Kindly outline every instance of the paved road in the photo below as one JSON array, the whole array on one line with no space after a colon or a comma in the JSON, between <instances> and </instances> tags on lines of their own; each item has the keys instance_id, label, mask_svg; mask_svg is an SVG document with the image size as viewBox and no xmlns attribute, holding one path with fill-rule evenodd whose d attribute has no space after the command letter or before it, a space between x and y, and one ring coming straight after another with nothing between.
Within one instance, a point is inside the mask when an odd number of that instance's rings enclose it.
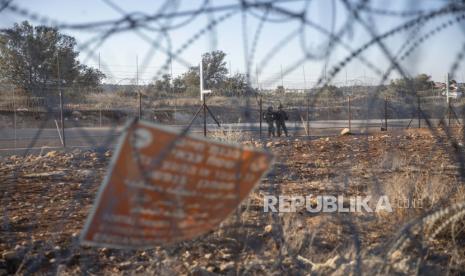
<instances>
[{"instance_id":1,"label":"paved road","mask_svg":"<svg viewBox=\"0 0 465 276\"><path fill-rule=\"evenodd\" d=\"M57 129L16 129L0 129L0 155L12 154L13 153L22 154L27 150L35 152L46 149L61 148L62 146L60 137ZM103 147L107 148L113 146L121 132L122 127L114 127L92 128L82 127L84 128L69 128L65 129L65 137L67 148L94 148ZM348 120L331 120L329 121L310 121L310 127L311 135L333 135L338 133L341 128L348 127ZM353 120L351 123L352 128L355 133L362 129L379 130L383 122L379 120ZM228 131L229 129L238 130L245 132L251 132L258 136L259 127L259 123L245 124L247 123L223 124L221 129ZM389 120L388 125L389 128L405 128L410 122L412 127L418 127L418 120L398 119L400 120ZM302 122L286 122L291 135L297 136L305 134L305 129ZM193 125L191 132L199 134L203 134L203 126L199 125ZM208 124L208 131L220 130L215 124ZM266 124L263 122L263 136L266 132ZM433 125L437 124L440 120L432 120ZM184 126L172 126L181 130ZM426 122L422 121L422 126L426 126Z\"/></svg>"}]
</instances>

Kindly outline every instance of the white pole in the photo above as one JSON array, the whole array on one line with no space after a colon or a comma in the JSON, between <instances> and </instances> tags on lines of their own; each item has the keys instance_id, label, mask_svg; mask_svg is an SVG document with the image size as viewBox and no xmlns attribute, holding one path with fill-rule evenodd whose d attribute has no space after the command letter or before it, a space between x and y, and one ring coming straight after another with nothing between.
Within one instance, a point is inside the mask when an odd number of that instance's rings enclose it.
<instances>
[{"instance_id":1,"label":"white pole","mask_svg":"<svg viewBox=\"0 0 465 276\"><path fill-rule=\"evenodd\" d=\"M203 101L203 62L201 59L199 66L200 84L200 100Z\"/></svg>"},{"instance_id":2,"label":"white pole","mask_svg":"<svg viewBox=\"0 0 465 276\"><path fill-rule=\"evenodd\" d=\"M200 85L200 97L201 101L204 101L204 94L208 94L212 92L211 90L205 89L204 88L203 68L203 60L201 57L201 61L199 65Z\"/></svg>"}]
</instances>

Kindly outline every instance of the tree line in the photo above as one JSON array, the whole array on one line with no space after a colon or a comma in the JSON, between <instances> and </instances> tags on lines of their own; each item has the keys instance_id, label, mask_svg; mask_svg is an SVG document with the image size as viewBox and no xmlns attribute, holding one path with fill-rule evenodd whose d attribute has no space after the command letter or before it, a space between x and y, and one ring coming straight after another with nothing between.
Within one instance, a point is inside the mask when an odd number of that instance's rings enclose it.
<instances>
[{"instance_id":1,"label":"tree line","mask_svg":"<svg viewBox=\"0 0 465 276\"><path fill-rule=\"evenodd\" d=\"M56 28L45 26L32 26L29 22L25 21L21 23L15 23L12 28L0 30L0 82L12 84L21 89L28 95L44 95L49 92L56 91L59 85L69 88L79 88L72 91L83 91L98 87L106 77L100 70L81 64L78 59L79 52L75 49L77 45L75 38L61 33ZM225 60L226 54L221 51L213 51L202 56L204 75L204 86L222 95L241 94L245 93L247 86L245 75L237 73L232 76L227 68ZM199 95L199 66L189 67L185 73L172 79L169 74L164 74L146 87L144 91L162 96L173 93L194 95Z\"/></svg>"},{"instance_id":2,"label":"tree line","mask_svg":"<svg viewBox=\"0 0 465 276\"><path fill-rule=\"evenodd\" d=\"M32 26L28 21L14 24L12 28L0 30L0 82L13 84L28 94L35 96L57 91L58 86L76 88L71 90L83 97L82 91L97 91L106 76L99 70L80 63L78 59L79 52L75 49L77 45L75 38L61 33L55 28L46 26ZM212 90L218 95L231 96L240 96L253 90L247 83L246 75L240 73L230 74L225 60L226 54L219 50L206 53L202 56L204 83L205 88ZM199 94L199 66L192 66L184 73L173 78L170 74L164 74L159 78L154 80L142 90L148 96L163 97L180 94L194 96ZM408 94L412 91L423 91L434 90L434 83L429 75L421 74L411 78L404 78L392 80L390 84L382 86L380 90L383 94ZM323 97L341 97L349 91L354 91L354 87L337 87L333 85L327 85L321 88L309 90L317 93ZM286 93L285 87L279 85L274 91L277 95ZM126 91L133 94L133 91Z\"/></svg>"},{"instance_id":3,"label":"tree line","mask_svg":"<svg viewBox=\"0 0 465 276\"><path fill-rule=\"evenodd\" d=\"M44 95L52 90L56 90L59 85L70 87L80 85L90 87L95 87L99 85L105 77L103 73L96 69L80 63L77 58L79 53L76 49L76 41L73 37L60 33L56 28L45 26L32 26L29 22L25 21L15 25L11 28L0 30L0 81L3 83L10 83L21 89L25 92L32 95Z\"/></svg>"},{"instance_id":4,"label":"tree line","mask_svg":"<svg viewBox=\"0 0 465 276\"><path fill-rule=\"evenodd\" d=\"M247 86L247 77L243 74L237 73L232 75L227 68L225 59L226 55L223 51L217 50L202 55L202 63L203 70L204 88L212 90L218 95L230 96L237 95L244 95L250 87ZM199 66L192 66L184 73L171 79L171 74L165 74L148 86L147 90L162 96L171 93L176 94L199 95L200 83L200 72Z\"/></svg>"}]
</instances>

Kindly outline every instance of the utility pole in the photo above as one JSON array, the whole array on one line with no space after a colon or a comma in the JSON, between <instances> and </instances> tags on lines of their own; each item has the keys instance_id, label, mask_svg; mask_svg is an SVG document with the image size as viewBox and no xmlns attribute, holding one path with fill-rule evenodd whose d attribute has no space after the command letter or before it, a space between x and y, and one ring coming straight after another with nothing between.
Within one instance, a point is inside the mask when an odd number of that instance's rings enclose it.
<instances>
[{"instance_id":1,"label":"utility pole","mask_svg":"<svg viewBox=\"0 0 465 276\"><path fill-rule=\"evenodd\" d=\"M281 68L281 85L284 90L283 79L283 73L282 64L280 68Z\"/></svg>"},{"instance_id":2,"label":"utility pole","mask_svg":"<svg viewBox=\"0 0 465 276\"><path fill-rule=\"evenodd\" d=\"M62 140L62 144L64 148L66 147L64 127L63 105L63 96L61 86L60 64L59 54L57 51L57 68L58 82L58 86L60 102L60 114L61 130Z\"/></svg>"}]
</instances>

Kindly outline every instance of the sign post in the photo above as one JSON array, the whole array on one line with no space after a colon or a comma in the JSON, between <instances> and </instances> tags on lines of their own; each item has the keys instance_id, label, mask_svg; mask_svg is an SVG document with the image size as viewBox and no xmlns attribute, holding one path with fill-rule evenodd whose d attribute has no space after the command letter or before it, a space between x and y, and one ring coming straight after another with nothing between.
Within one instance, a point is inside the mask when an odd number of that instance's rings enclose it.
<instances>
[{"instance_id":1,"label":"sign post","mask_svg":"<svg viewBox=\"0 0 465 276\"><path fill-rule=\"evenodd\" d=\"M194 116L194 117L191 122L193 122L196 118L202 108L203 110L203 127L204 137L208 136L207 135L207 111L220 128L220 124L206 104L206 98L205 94L209 94L213 91L209 90L205 90L204 88L203 67L203 61L201 58L201 61L199 65L200 89L200 99L202 103L201 109L199 109Z\"/></svg>"},{"instance_id":2,"label":"sign post","mask_svg":"<svg viewBox=\"0 0 465 276\"><path fill-rule=\"evenodd\" d=\"M213 91L209 90L205 90L204 87L203 69L203 62L202 59L199 65L199 69L200 83L200 100L203 101L204 101L204 94L209 94Z\"/></svg>"}]
</instances>

